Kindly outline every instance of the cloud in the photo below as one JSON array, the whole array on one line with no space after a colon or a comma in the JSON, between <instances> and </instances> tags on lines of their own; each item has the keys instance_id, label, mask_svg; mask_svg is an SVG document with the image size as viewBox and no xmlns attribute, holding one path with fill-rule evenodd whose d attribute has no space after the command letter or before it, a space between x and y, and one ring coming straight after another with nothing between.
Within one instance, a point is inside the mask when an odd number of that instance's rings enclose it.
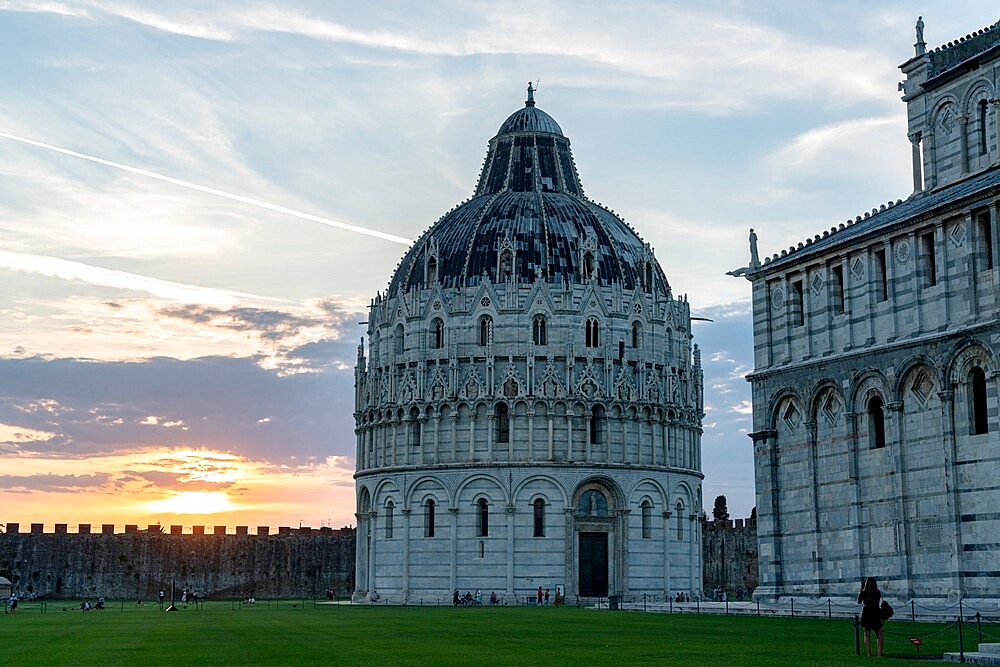
<instances>
[{"instance_id":1,"label":"cloud","mask_svg":"<svg viewBox=\"0 0 1000 667\"><path fill-rule=\"evenodd\" d=\"M0 249L0 269L39 275L63 280L144 293L163 298L179 301L195 301L212 304L227 304L251 302L275 303L280 300L262 296L179 283L48 256L14 252Z\"/></svg>"},{"instance_id":2,"label":"cloud","mask_svg":"<svg viewBox=\"0 0 1000 667\"><path fill-rule=\"evenodd\" d=\"M268 462L297 468L314 466L333 456L353 457L355 445L353 427L353 372L330 367L323 372L283 375L262 369L255 358L208 357L186 360L155 358L144 361L122 362L30 358L0 359L0 377L6 378L0 389L0 422L17 428L56 434L49 439L18 441L18 451L25 455L84 459L96 456L128 453L153 448L208 450L253 461ZM150 416L165 416L169 422L183 422L184 427L167 428L141 423ZM47 400L59 405L59 415L40 409L25 411L23 407ZM344 352L353 357L353 343L347 343ZM257 423L266 416L270 422Z\"/></svg>"},{"instance_id":3,"label":"cloud","mask_svg":"<svg viewBox=\"0 0 1000 667\"><path fill-rule=\"evenodd\" d=\"M76 492L82 490L89 490L100 489L106 485L110 476L106 474L63 475L55 474L41 474L39 475L0 475L0 489L18 492Z\"/></svg>"}]
</instances>

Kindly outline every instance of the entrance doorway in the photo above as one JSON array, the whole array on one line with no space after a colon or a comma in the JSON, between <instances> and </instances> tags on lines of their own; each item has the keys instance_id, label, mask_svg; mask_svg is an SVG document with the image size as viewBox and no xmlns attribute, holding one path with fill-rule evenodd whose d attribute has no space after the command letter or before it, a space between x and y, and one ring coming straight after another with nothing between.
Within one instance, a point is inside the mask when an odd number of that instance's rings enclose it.
<instances>
[{"instance_id":1,"label":"entrance doorway","mask_svg":"<svg viewBox=\"0 0 1000 667\"><path fill-rule=\"evenodd\" d=\"M584 597L605 597L608 593L608 533L588 532L580 532L579 537L579 587L580 595Z\"/></svg>"}]
</instances>

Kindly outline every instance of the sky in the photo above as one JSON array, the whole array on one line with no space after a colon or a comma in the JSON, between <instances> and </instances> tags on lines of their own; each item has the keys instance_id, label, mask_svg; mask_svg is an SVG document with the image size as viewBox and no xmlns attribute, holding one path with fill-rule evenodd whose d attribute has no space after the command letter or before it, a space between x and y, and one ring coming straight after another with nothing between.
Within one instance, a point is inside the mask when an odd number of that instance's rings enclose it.
<instances>
[{"instance_id":1,"label":"sky","mask_svg":"<svg viewBox=\"0 0 1000 667\"><path fill-rule=\"evenodd\" d=\"M568 136L587 196L616 210L653 246L676 295L688 294L694 315L712 319L694 327L705 367L704 496L708 512L716 495L726 495L732 517L747 517L754 505L749 373L753 368L749 283L724 274L748 263L747 228L755 227L763 257L912 191L899 65L913 55L914 23L921 13L931 49L1000 19L995 3L983 1L703 2L185 2L0 0L0 456L0 522L70 523L345 526L354 523L353 369L368 300L385 285L410 240L471 193L489 140L507 116L522 106L528 80L537 81L537 105L555 118Z\"/></svg>"}]
</instances>

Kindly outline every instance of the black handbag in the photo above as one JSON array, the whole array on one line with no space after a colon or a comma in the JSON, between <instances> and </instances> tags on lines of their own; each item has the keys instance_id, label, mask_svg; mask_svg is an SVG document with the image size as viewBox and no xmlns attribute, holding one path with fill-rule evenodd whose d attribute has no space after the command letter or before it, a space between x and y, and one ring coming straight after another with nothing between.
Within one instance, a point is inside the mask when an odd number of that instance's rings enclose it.
<instances>
[{"instance_id":1,"label":"black handbag","mask_svg":"<svg viewBox=\"0 0 1000 667\"><path fill-rule=\"evenodd\" d=\"M893 608L887 601L883 600L880 607L880 614L883 621L887 620L893 616L894 612Z\"/></svg>"}]
</instances>

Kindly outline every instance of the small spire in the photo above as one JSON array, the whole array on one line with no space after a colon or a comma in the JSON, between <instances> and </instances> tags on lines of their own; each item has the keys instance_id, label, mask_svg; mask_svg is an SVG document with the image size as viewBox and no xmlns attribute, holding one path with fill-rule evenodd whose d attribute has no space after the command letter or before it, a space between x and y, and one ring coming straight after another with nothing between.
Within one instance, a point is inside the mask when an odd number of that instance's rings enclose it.
<instances>
[{"instance_id":1,"label":"small spire","mask_svg":"<svg viewBox=\"0 0 1000 667\"><path fill-rule=\"evenodd\" d=\"M535 102L533 97L535 89L533 86L532 82L529 81L527 91L527 99L525 103L525 107L531 107L535 106Z\"/></svg>"}]
</instances>

